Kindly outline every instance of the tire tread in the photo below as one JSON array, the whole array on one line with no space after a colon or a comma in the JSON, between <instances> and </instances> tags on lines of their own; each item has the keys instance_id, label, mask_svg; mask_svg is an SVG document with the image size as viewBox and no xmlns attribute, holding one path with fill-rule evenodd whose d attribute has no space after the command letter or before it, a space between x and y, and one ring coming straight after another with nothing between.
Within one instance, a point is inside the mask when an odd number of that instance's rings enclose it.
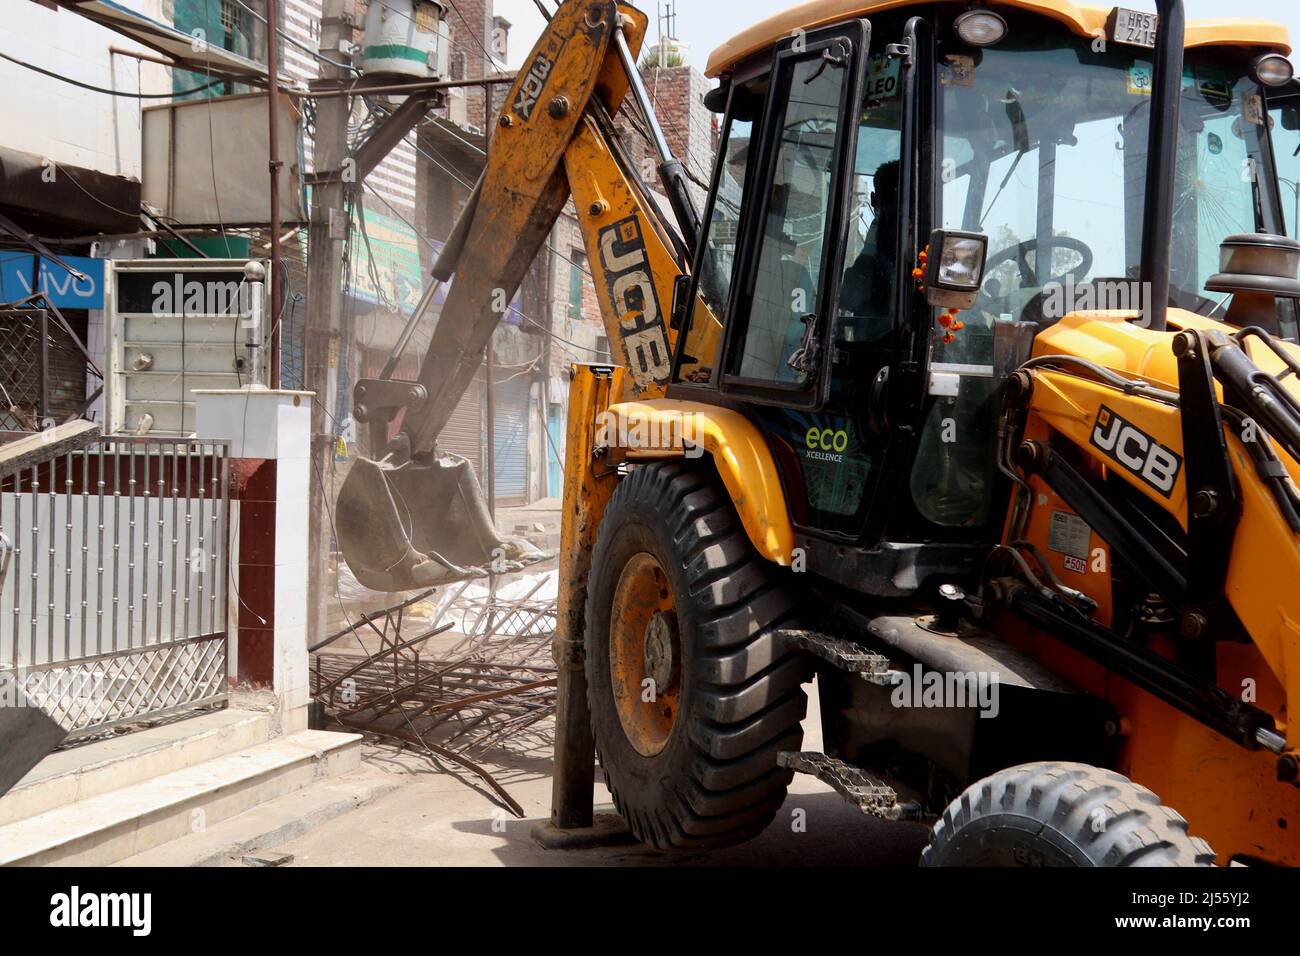
<instances>
[{"instance_id":1,"label":"tire tread","mask_svg":"<svg viewBox=\"0 0 1300 956\"><path fill-rule=\"evenodd\" d=\"M698 706L680 716L690 750L685 771L665 781L659 793L648 794L625 786L616 767L608 766L597 734L605 782L630 829L642 841L658 848L696 849L732 845L755 836L769 824L784 801L792 773L776 764L779 751L798 748L807 702L801 686L810 674L805 658L781 648L771 632L789 622L795 605L751 546L719 481L699 465L677 462L636 467L614 492L601 524L593 554L593 579L605 565L625 511L652 510L663 522L685 581L697 634L695 682L691 685ZM587 621L595 620L597 587L588 587ZM594 678L588 680L591 709L601 706Z\"/></svg>"},{"instance_id":2,"label":"tire tread","mask_svg":"<svg viewBox=\"0 0 1300 956\"><path fill-rule=\"evenodd\" d=\"M922 853L922 866L951 865L951 852L963 828L1004 815L1037 820L1072 844L1088 861L1085 865L1104 867L1163 866L1215 866L1215 853L1205 840L1189 836L1187 821L1175 810L1162 804L1154 793L1115 771L1077 763L1043 762L1008 768L974 783L950 804L932 829L929 843ZM1093 829L1094 813L1103 807L1107 812L1104 830Z\"/></svg>"}]
</instances>

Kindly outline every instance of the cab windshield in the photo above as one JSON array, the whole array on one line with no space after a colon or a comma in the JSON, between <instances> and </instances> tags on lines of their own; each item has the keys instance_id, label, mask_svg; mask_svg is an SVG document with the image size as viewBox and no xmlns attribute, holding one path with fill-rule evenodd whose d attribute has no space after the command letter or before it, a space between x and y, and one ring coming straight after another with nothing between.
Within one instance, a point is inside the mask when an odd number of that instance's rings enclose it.
<instances>
[{"instance_id":1,"label":"cab windshield","mask_svg":"<svg viewBox=\"0 0 1300 956\"><path fill-rule=\"evenodd\" d=\"M995 48L974 49L951 42L940 52L941 154L939 176L940 221L945 228L983 232L989 240L986 278L974 309L962 314L960 332L935 336L932 370L959 382L955 396L936 399L925 428L911 487L916 508L932 523L947 526L982 526L988 515L995 469L986 452L993 443L1000 382L1027 357L1037 332L1072 312L1106 309L1142 312L1141 250L1152 97L1152 54L1148 50L1052 32L1015 30ZM1182 93L1171 278L1171 305L1221 319L1228 303L1223 295L1205 292L1205 282L1218 271L1220 242L1231 234L1285 229L1278 213L1266 108L1260 87L1246 75L1246 53L1192 50L1187 53Z\"/></svg>"},{"instance_id":2,"label":"cab windshield","mask_svg":"<svg viewBox=\"0 0 1300 956\"><path fill-rule=\"evenodd\" d=\"M995 49L950 51L942 59L943 168L942 219L946 227L983 231L989 238L989 268L976 319L1050 322L1071 311L1099 308L1141 309L1141 239L1151 101L1152 61L1147 50L1091 40L1056 34L1018 37L1014 33ZM1205 282L1218 271L1220 242L1231 233L1281 230L1270 190L1261 187L1261 173L1273 174L1267 160L1267 113L1260 88L1228 54L1194 50L1188 52L1183 80L1170 304L1206 315L1220 311L1222 295L1205 293Z\"/></svg>"}]
</instances>

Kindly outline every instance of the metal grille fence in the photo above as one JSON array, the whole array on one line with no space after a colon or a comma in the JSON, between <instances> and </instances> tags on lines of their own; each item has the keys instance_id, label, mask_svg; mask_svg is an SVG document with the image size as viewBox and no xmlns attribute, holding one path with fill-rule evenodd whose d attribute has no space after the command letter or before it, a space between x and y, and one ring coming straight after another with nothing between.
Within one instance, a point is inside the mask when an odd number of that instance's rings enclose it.
<instances>
[{"instance_id":1,"label":"metal grille fence","mask_svg":"<svg viewBox=\"0 0 1300 956\"><path fill-rule=\"evenodd\" d=\"M62 420L78 415L87 404L86 387L86 360L73 336L44 309L0 309L0 430L35 431L44 427L51 418Z\"/></svg>"},{"instance_id":2,"label":"metal grille fence","mask_svg":"<svg viewBox=\"0 0 1300 956\"><path fill-rule=\"evenodd\" d=\"M227 613L229 474L227 442L99 436L89 447L28 466L0 482L0 678L6 676L74 736L217 703L227 696Z\"/></svg>"}]
</instances>

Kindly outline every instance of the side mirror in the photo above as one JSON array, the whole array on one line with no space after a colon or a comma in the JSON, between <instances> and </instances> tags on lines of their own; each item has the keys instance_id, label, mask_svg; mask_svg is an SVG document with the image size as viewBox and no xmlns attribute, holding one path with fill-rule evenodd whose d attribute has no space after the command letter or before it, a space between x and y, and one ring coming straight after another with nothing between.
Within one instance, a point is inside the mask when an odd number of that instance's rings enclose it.
<instances>
[{"instance_id":1,"label":"side mirror","mask_svg":"<svg viewBox=\"0 0 1300 956\"><path fill-rule=\"evenodd\" d=\"M944 308L971 309L974 305L983 282L988 248L988 237L980 233L938 229L931 233L924 283L927 301L934 307Z\"/></svg>"},{"instance_id":2,"label":"side mirror","mask_svg":"<svg viewBox=\"0 0 1300 956\"><path fill-rule=\"evenodd\" d=\"M678 275L674 281L673 294L670 317L670 329L678 333L684 326L688 311L692 279L691 275Z\"/></svg>"},{"instance_id":3,"label":"side mirror","mask_svg":"<svg viewBox=\"0 0 1300 956\"><path fill-rule=\"evenodd\" d=\"M706 93L703 98L703 103L707 110L716 114L725 114L728 100L731 90L731 82L728 78Z\"/></svg>"}]
</instances>

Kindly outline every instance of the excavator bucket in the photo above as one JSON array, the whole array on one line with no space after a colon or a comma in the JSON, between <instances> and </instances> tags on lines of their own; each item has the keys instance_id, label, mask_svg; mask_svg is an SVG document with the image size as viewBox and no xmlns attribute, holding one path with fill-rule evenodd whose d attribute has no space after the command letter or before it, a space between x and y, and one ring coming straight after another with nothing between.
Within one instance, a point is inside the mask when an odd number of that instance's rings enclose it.
<instances>
[{"instance_id":1,"label":"excavator bucket","mask_svg":"<svg viewBox=\"0 0 1300 956\"><path fill-rule=\"evenodd\" d=\"M412 590L494 573L508 573L548 557L524 541L503 539L496 531L472 466L464 459L437 453L437 440L478 371L504 313L495 303L511 301L574 192L563 164L577 136L594 124L593 110L617 110L636 72L635 55L644 38L648 18L634 7L611 0L567 0L559 5L504 101L501 124L494 124L491 152L478 184L431 272L435 282L447 282L454 275L422 361L417 382L393 382L396 359L434 295L429 291L413 314L379 380L357 383L356 420L377 432L372 448L385 447L387 426L402 412L400 451L388 459L356 461L337 499L337 534L343 554L361 585L380 591ZM639 336L661 335L656 355L671 354L661 317L649 316ZM601 169L622 183L621 170L611 158ZM618 222L608 207L610 239Z\"/></svg>"},{"instance_id":2,"label":"excavator bucket","mask_svg":"<svg viewBox=\"0 0 1300 956\"><path fill-rule=\"evenodd\" d=\"M495 527L471 462L458 456L442 455L427 463L408 462L399 466L360 458L354 462L337 498L336 531L341 550L359 584L380 592L416 590L501 573L513 573L552 556L522 539L500 537Z\"/></svg>"}]
</instances>

